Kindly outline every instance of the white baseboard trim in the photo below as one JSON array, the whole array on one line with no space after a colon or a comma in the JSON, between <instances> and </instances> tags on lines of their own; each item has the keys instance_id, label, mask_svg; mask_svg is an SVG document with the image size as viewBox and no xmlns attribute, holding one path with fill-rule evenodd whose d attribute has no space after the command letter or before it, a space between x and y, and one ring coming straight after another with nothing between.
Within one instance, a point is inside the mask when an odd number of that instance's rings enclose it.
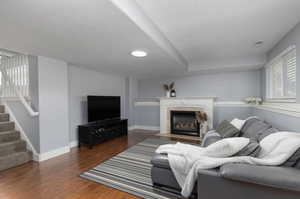
<instances>
[{"instance_id":1,"label":"white baseboard trim","mask_svg":"<svg viewBox=\"0 0 300 199\"><path fill-rule=\"evenodd\" d=\"M70 152L70 146L64 146L66 147L62 147L54 150L39 154L38 157L36 157L38 162L40 162L56 157L64 154Z\"/></svg>"},{"instance_id":2,"label":"white baseboard trim","mask_svg":"<svg viewBox=\"0 0 300 199\"><path fill-rule=\"evenodd\" d=\"M78 146L78 142L77 140L69 143L69 146L62 147L51 151L40 154L33 154L33 160L39 162L40 162L51 159L64 154L70 152L70 149Z\"/></svg>"},{"instance_id":3,"label":"white baseboard trim","mask_svg":"<svg viewBox=\"0 0 300 199\"><path fill-rule=\"evenodd\" d=\"M158 126L152 126L138 125L132 125L134 126L130 126L129 129L129 130L140 129L147 130L151 130L155 131L160 130L160 127Z\"/></svg>"},{"instance_id":4,"label":"white baseboard trim","mask_svg":"<svg viewBox=\"0 0 300 199\"><path fill-rule=\"evenodd\" d=\"M128 130L134 130L135 128L135 126L133 125L131 126L130 127L129 125Z\"/></svg>"},{"instance_id":5,"label":"white baseboard trim","mask_svg":"<svg viewBox=\"0 0 300 199\"><path fill-rule=\"evenodd\" d=\"M70 141L69 146L71 148L73 148L78 146L78 140L76 140L71 142Z\"/></svg>"}]
</instances>

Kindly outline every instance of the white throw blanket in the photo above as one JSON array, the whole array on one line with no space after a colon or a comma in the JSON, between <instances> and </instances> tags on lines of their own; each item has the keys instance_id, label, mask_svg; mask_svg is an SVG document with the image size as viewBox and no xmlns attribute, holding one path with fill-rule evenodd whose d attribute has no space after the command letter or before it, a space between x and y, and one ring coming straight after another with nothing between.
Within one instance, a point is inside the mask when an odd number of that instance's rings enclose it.
<instances>
[{"instance_id":1,"label":"white throw blanket","mask_svg":"<svg viewBox=\"0 0 300 199\"><path fill-rule=\"evenodd\" d=\"M300 133L282 132L277 132L266 137L260 142L261 150L257 158L246 156L232 156L248 145L250 139L241 137L229 138L224 139L212 144L205 148L182 143L162 145L155 151L158 153L167 153L170 166L175 176L178 183L182 189L181 193L184 197L188 197L191 193L198 175L197 176L198 170L205 169L210 169L218 167L227 163L245 163L259 165L277 166L282 164L292 156L300 146Z\"/></svg>"}]
</instances>

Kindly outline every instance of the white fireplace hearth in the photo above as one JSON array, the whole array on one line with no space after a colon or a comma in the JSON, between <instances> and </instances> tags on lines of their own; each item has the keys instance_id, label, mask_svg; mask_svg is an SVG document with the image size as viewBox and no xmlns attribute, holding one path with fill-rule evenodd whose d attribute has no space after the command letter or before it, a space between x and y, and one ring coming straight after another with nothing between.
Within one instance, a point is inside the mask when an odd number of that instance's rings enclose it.
<instances>
[{"instance_id":1,"label":"white fireplace hearth","mask_svg":"<svg viewBox=\"0 0 300 199\"><path fill-rule=\"evenodd\" d=\"M203 111L207 114L208 118L208 128L211 129L213 125L213 113L214 103L215 97L181 97L183 98L177 97L179 98L160 98L160 133L163 134L171 134L170 117L170 111Z\"/></svg>"}]
</instances>

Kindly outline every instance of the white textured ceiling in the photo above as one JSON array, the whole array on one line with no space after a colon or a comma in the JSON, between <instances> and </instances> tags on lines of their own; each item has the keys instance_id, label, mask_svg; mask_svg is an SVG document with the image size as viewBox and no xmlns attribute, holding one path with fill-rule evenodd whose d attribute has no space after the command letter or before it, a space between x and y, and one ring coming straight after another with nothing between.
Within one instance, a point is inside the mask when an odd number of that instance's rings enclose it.
<instances>
[{"instance_id":1,"label":"white textured ceiling","mask_svg":"<svg viewBox=\"0 0 300 199\"><path fill-rule=\"evenodd\" d=\"M239 69L257 67L261 66L265 60L265 54L293 27L300 21L300 0L162 0L110 0L23 0L0 0L0 48L26 53L51 57L64 60L70 63L85 67L123 74L130 75L156 76L174 73L180 74L185 72L187 68L192 71L205 71L218 69L235 68ZM130 51L136 49L145 49L150 54L145 58L135 58L130 55ZM262 47L255 47L254 43L261 40L265 42Z\"/></svg>"},{"instance_id":2,"label":"white textured ceiling","mask_svg":"<svg viewBox=\"0 0 300 199\"><path fill-rule=\"evenodd\" d=\"M184 56L188 61L190 69L195 70L223 67L241 67L260 64L264 61L264 55L290 30L300 21L300 0L183 0L162 0L158 1L142 0L137 1L144 10L160 28L161 30ZM264 43L260 48L253 45L257 41L264 41Z\"/></svg>"},{"instance_id":3,"label":"white textured ceiling","mask_svg":"<svg viewBox=\"0 0 300 199\"><path fill-rule=\"evenodd\" d=\"M86 67L98 69L102 71L113 72L129 75L147 75L167 74L172 70L183 70L185 69L166 53L135 24L115 6L109 0L91 0L87 1L81 0L0 0L0 48L8 49L19 52L50 57L63 60L76 65ZM135 49L143 49L147 51L149 55L144 59L131 57L130 52Z\"/></svg>"}]
</instances>

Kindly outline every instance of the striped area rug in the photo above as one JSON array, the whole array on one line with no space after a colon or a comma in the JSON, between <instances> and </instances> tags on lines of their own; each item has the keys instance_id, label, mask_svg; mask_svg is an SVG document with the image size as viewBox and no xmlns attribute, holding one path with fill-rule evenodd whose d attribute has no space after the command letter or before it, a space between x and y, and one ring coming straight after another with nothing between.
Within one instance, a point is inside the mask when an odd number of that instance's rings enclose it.
<instances>
[{"instance_id":1,"label":"striped area rug","mask_svg":"<svg viewBox=\"0 0 300 199\"><path fill-rule=\"evenodd\" d=\"M151 165L150 160L153 155L155 150L158 146L163 144L174 143L173 141L161 139L150 138L132 147L108 160L100 164L96 167L88 171L81 174L80 176L86 179L109 186L115 188L119 190L124 191L142 198L149 199L178 199L182 196L164 190L153 187L151 177Z\"/></svg>"}]
</instances>

